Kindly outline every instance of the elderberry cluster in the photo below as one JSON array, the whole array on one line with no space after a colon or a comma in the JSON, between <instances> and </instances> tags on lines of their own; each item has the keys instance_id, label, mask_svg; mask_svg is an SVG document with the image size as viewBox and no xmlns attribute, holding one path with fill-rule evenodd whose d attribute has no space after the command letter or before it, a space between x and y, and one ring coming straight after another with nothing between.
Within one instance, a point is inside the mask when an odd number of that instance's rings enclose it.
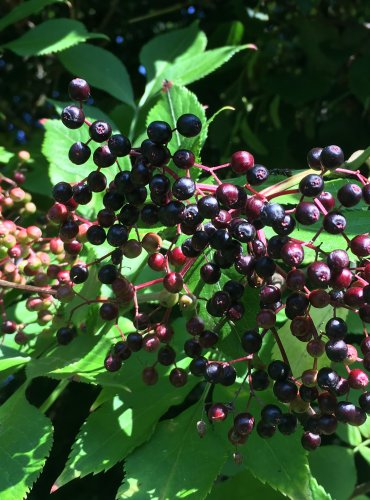
<instances>
[{"instance_id":1,"label":"elderberry cluster","mask_svg":"<svg viewBox=\"0 0 370 500\"><path fill-rule=\"evenodd\" d=\"M69 87L70 96L80 104L65 107L60 118L67 128L87 127L86 141L72 144L69 153L70 161L79 166L91 158L97 167L78 183L59 182L53 189L54 203L48 217L59 225L58 245L77 257L84 242L96 246L107 243L110 248L107 254L93 262L77 262L69 270L68 278L56 287L58 299L67 301L74 297L74 286L88 281L91 265L98 266L98 280L112 290L110 297L97 297L101 319L117 323L121 314L132 315L135 331L124 332L105 357L104 364L109 372L117 371L130 356L142 350L156 354L153 364L144 368L142 374L144 384L155 384L159 378L158 364L170 367L169 382L176 387L185 385L189 376L194 376L212 385L232 386L237 379L236 363L243 363L247 370L241 385L251 397L263 402L263 392L271 387L277 404L262 404L259 419L248 411L236 413L234 401L208 403L207 412L210 423L234 418L228 436L233 445L243 444L253 429L263 438L270 438L278 431L286 435L303 426L302 445L312 451L320 445L322 435L334 433L338 422L361 426L370 410L370 394L367 390L370 365L370 343L366 328L370 320L370 238L367 233L348 238L346 211L360 203L370 204L370 185L364 175L346 169L343 151L337 145L311 149L307 158L310 173L300 177L299 186L293 189L292 177L276 185L265 186L270 174L265 166L256 163L248 151L237 151L228 164L210 168L196 162L195 154L189 149L170 150L169 145L175 133L187 138L196 137L202 130L202 122L192 114L180 115L174 128L164 121L153 121L147 128L147 139L134 148L127 136L112 133L112 127L105 121L87 122L81 105L91 93L85 80L73 79ZM254 328L240 330L240 358L227 360L221 356L217 347L226 326L242 324L249 312L246 294L252 288L259 296L260 308L256 315ZM276 323L282 316L289 322L291 333L297 341L297 353L303 348L312 359L312 369L293 373ZM190 362L187 369L176 367L177 352L173 345L174 329L170 322L178 307L187 311L186 329L190 337L184 340L183 349ZM138 257L144 249L147 254L147 265L160 276L146 283L132 283L124 273L124 260ZM348 326L339 313L342 308L361 318L365 334L361 344L363 359L359 357L356 347L347 342ZM194 268L205 285L219 285L201 310L202 297L196 297L187 284L187 277ZM140 290L158 286L157 304L163 315L142 310ZM78 207L94 201L94 193L103 193L102 204L95 220L90 221L78 216ZM264 365L258 354L268 338L277 344L281 358ZM321 234L340 235L342 244L328 253L316 242ZM326 178L334 172L346 179L335 195L325 190ZM158 227L175 228L174 236L166 244L155 230L139 234L138 228ZM316 324L311 311L329 306L333 315L324 325ZM76 328L70 323L57 331L65 344L76 335ZM300 240L298 229L320 224L310 241ZM297 195L298 202L290 205L274 201L288 194ZM130 169L122 171L119 160L129 157ZM349 402L348 396L359 390L358 405ZM206 424L202 419L198 424L199 434L204 435ZM110 183L105 172L113 170L115 175ZM205 311L213 321L201 319ZM323 355L327 366L318 365ZM201 178L193 173L200 170Z\"/></svg>"}]
</instances>

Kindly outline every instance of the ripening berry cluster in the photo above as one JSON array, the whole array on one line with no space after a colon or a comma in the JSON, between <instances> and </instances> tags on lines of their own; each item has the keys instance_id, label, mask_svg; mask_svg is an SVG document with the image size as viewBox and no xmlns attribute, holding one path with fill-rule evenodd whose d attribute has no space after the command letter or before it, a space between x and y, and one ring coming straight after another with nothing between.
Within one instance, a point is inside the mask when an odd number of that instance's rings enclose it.
<instances>
[{"instance_id":1,"label":"ripening berry cluster","mask_svg":"<svg viewBox=\"0 0 370 500\"><path fill-rule=\"evenodd\" d=\"M312 172L301 178L298 188L290 189L290 178L276 186L262 187L269 177L269 169L255 162L249 151L237 151L228 163L213 168L198 164L192 150L180 149L170 152L169 144L174 133L191 139L201 132L202 122L191 113L179 116L174 130L164 121L151 122L147 129L148 138L135 148L123 134L112 134L111 126L103 121L87 122L81 105L91 93L85 80L73 79L69 87L70 97L79 103L65 108L60 116L64 125L72 129L87 126L86 141L71 144L69 159L76 165L84 164L92 155L96 168L75 185L62 181L53 187L54 204L49 211L49 219L59 225L59 235L53 241L60 251L72 253L77 260L68 270L68 278L54 287L59 300L68 301L75 297L74 286L86 282L92 266L96 266L100 283L110 286L111 296L98 298L101 319L117 324L123 309L133 320L135 331L124 332L105 357L104 364L107 371L116 372L133 355L143 350L153 353L153 364L144 368L142 374L144 384L153 385L159 378L158 364L170 367L169 382L176 387L183 386L193 376L212 384L231 386L236 382L236 362L247 368L242 388L261 403L260 416L246 412L236 413L235 400L211 403L207 408L208 422L231 421L229 441L235 445L244 444L252 430L264 438L271 438L277 431L287 435L302 427L302 446L311 451L320 446L321 436L334 433L339 422L361 426L370 410L370 394L367 390L370 365L370 341L365 327L370 321L370 236L366 233L348 238L346 211L360 203L370 204L370 183L361 173L347 170L343 152L337 145L311 149L306 160ZM247 288L258 289L260 305L254 328L240 332L240 359L219 361L218 345L225 325L239 325L250 312L245 297ZM277 326L277 315L285 313L298 353L304 348L312 361L312 368L293 374ZM173 346L174 329L170 322L177 307L187 310L186 330L190 336L184 340L183 349L190 362L187 369L176 367L177 352ZM211 328L200 312L200 300L187 285L187 272L199 265L199 280L208 285L221 284L206 302L206 313L213 318ZM133 283L124 275L125 259L137 258L144 250L147 254L147 264L159 277L146 283ZM359 357L357 347L347 342L348 326L338 312L342 307L359 316L364 325L364 337L359 343L364 358ZM79 257L83 244L98 246L106 243L110 249L106 255L93 262L83 262ZM282 355L265 366L258 356L265 338L273 338ZM78 215L78 206L95 202L93 193L104 193L95 221L83 219ZM139 292L148 287L159 290L154 313L142 310L143 296ZM345 179L336 196L325 190L326 174L334 171ZM321 234L339 235L342 244L329 253L320 247ZM299 241L294 230L317 223L321 226L310 241ZM332 316L323 327L314 323L311 311L331 307ZM177 230L175 237L166 246L154 228L159 225ZM71 321L57 332L66 344L78 333ZM299 201L292 207L275 201L287 194L297 194ZM270 387L277 404L263 403L263 393ZM131 169L122 171L119 159L129 157ZM108 182L104 169L114 169L114 181ZM197 182L191 172L199 168L204 176ZM349 403L348 396L358 390L357 404ZM198 424L199 435L205 434L206 424L202 419ZM224 280L224 270L232 271L235 278ZM237 184L227 180L235 175L245 180ZM327 360L326 366L318 368L321 355ZM150 230L140 236L143 227ZM163 313L158 321L158 307ZM308 264L307 255L313 256Z\"/></svg>"}]
</instances>

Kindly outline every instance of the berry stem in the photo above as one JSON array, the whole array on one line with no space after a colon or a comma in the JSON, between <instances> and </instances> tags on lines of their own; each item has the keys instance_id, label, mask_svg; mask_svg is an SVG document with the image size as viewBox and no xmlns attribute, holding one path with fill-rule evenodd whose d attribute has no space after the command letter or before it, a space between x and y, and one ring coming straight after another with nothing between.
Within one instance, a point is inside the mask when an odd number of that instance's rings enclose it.
<instances>
[{"instance_id":1,"label":"berry stem","mask_svg":"<svg viewBox=\"0 0 370 500\"><path fill-rule=\"evenodd\" d=\"M7 288L10 288L22 290L26 292L33 293L46 293L52 295L56 295L57 291L52 289L40 287L29 285L24 285L11 282L1 279L0 280L0 286Z\"/></svg>"}]
</instances>

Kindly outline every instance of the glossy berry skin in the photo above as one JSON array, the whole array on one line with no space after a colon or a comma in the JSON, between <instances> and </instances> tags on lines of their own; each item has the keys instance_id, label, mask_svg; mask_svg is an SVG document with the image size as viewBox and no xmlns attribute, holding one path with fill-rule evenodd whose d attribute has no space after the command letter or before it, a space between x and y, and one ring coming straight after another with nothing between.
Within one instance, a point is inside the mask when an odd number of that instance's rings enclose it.
<instances>
[{"instance_id":1,"label":"glossy berry skin","mask_svg":"<svg viewBox=\"0 0 370 500\"><path fill-rule=\"evenodd\" d=\"M321 170L320 156L323 149L319 147L315 147L310 150L307 155L307 162L309 167L314 170Z\"/></svg>"},{"instance_id":2,"label":"glossy berry skin","mask_svg":"<svg viewBox=\"0 0 370 500\"><path fill-rule=\"evenodd\" d=\"M352 207L356 205L361 201L362 197L362 190L360 186L353 183L349 183L344 185L338 190L337 197L339 201L343 206L348 207Z\"/></svg>"},{"instance_id":3,"label":"glossy berry skin","mask_svg":"<svg viewBox=\"0 0 370 500\"><path fill-rule=\"evenodd\" d=\"M305 432L302 437L301 439L301 443L304 449L308 451L313 451L315 450L319 447L321 443L321 439L320 435L309 432Z\"/></svg>"},{"instance_id":4,"label":"glossy berry skin","mask_svg":"<svg viewBox=\"0 0 370 500\"><path fill-rule=\"evenodd\" d=\"M75 202L81 205L85 205L89 203L91 201L92 197L92 193L88 185L86 184L77 184L72 187L73 194L73 198Z\"/></svg>"},{"instance_id":5,"label":"glossy berry skin","mask_svg":"<svg viewBox=\"0 0 370 500\"><path fill-rule=\"evenodd\" d=\"M261 209L260 216L261 221L266 225L271 226L275 223L281 222L285 216L285 210L280 204L276 203L268 203Z\"/></svg>"},{"instance_id":6,"label":"glossy berry skin","mask_svg":"<svg viewBox=\"0 0 370 500\"><path fill-rule=\"evenodd\" d=\"M103 244L106 239L106 234L104 230L101 226L97 225L91 225L87 231L86 235L87 239L91 244L95 245L99 245Z\"/></svg>"},{"instance_id":7,"label":"glossy berry skin","mask_svg":"<svg viewBox=\"0 0 370 500\"><path fill-rule=\"evenodd\" d=\"M242 335L241 340L242 347L247 354L252 354L256 352L261 348L262 342L262 338L260 334L256 331L254 330L248 330Z\"/></svg>"},{"instance_id":8,"label":"glossy berry skin","mask_svg":"<svg viewBox=\"0 0 370 500\"><path fill-rule=\"evenodd\" d=\"M173 156L173 160L175 164L178 168L187 169L191 168L194 165L195 161L195 157L192 151L183 149L176 151Z\"/></svg>"},{"instance_id":9,"label":"glossy berry skin","mask_svg":"<svg viewBox=\"0 0 370 500\"><path fill-rule=\"evenodd\" d=\"M224 421L227 417L228 413L228 409L227 408L224 404L220 403L214 403L209 409L207 413L209 421L211 422L215 422Z\"/></svg>"},{"instance_id":10,"label":"glossy berry skin","mask_svg":"<svg viewBox=\"0 0 370 500\"><path fill-rule=\"evenodd\" d=\"M284 413L286 414L282 414L279 420L278 426L278 430L284 435L290 435L294 433L297 427L297 422L298 424L297 418L296 416L290 413Z\"/></svg>"},{"instance_id":11,"label":"glossy berry skin","mask_svg":"<svg viewBox=\"0 0 370 500\"><path fill-rule=\"evenodd\" d=\"M295 217L298 222L303 225L312 225L320 219L320 211L314 203L308 202L301 202L296 206Z\"/></svg>"},{"instance_id":12,"label":"glossy berry skin","mask_svg":"<svg viewBox=\"0 0 370 500\"><path fill-rule=\"evenodd\" d=\"M75 142L70 148L68 155L70 161L75 164L78 165L84 164L90 157L91 155L91 151L88 145L85 144L81 142Z\"/></svg>"},{"instance_id":13,"label":"glossy berry skin","mask_svg":"<svg viewBox=\"0 0 370 500\"><path fill-rule=\"evenodd\" d=\"M126 156L130 153L131 149L131 143L129 139L125 136L121 134L114 134L109 138L108 142L108 146L113 155L120 157Z\"/></svg>"},{"instance_id":14,"label":"glossy berry skin","mask_svg":"<svg viewBox=\"0 0 370 500\"><path fill-rule=\"evenodd\" d=\"M66 345L70 343L75 337L77 333L74 327L72 328L66 327L62 327L57 330L56 336L58 344L62 345Z\"/></svg>"},{"instance_id":15,"label":"glossy berry skin","mask_svg":"<svg viewBox=\"0 0 370 500\"><path fill-rule=\"evenodd\" d=\"M118 274L117 268L113 265L111 264L107 264L102 267L101 268L98 273L98 278L101 283L106 284L112 284L115 280L117 278Z\"/></svg>"},{"instance_id":16,"label":"glossy berry skin","mask_svg":"<svg viewBox=\"0 0 370 500\"><path fill-rule=\"evenodd\" d=\"M335 207L336 201L334 196L329 192L324 191L317 196L317 199L323 206L327 211L331 211Z\"/></svg>"},{"instance_id":17,"label":"glossy berry skin","mask_svg":"<svg viewBox=\"0 0 370 500\"><path fill-rule=\"evenodd\" d=\"M254 166L254 158L250 152L246 151L238 151L232 154L231 161L231 167L234 173L238 174L242 174Z\"/></svg>"},{"instance_id":18,"label":"glossy berry skin","mask_svg":"<svg viewBox=\"0 0 370 500\"><path fill-rule=\"evenodd\" d=\"M90 88L87 82L84 80L80 78L75 78L69 83L68 90L70 98L76 101L87 101L90 95Z\"/></svg>"},{"instance_id":19,"label":"glossy berry skin","mask_svg":"<svg viewBox=\"0 0 370 500\"><path fill-rule=\"evenodd\" d=\"M61 121L67 128L72 129L76 129L81 127L84 123L85 117L83 110L76 106L72 105L64 108L61 114Z\"/></svg>"},{"instance_id":20,"label":"glossy berry skin","mask_svg":"<svg viewBox=\"0 0 370 500\"><path fill-rule=\"evenodd\" d=\"M193 114L184 114L179 117L176 124L176 127L179 133L185 137L189 138L197 136L200 132L202 128L202 123L198 117Z\"/></svg>"},{"instance_id":21,"label":"glossy berry skin","mask_svg":"<svg viewBox=\"0 0 370 500\"><path fill-rule=\"evenodd\" d=\"M291 267L296 267L300 265L303 261L304 257L304 250L302 245L298 243L286 243L281 250L281 258L283 259L284 263Z\"/></svg>"},{"instance_id":22,"label":"glossy berry skin","mask_svg":"<svg viewBox=\"0 0 370 500\"><path fill-rule=\"evenodd\" d=\"M173 348L167 345L167 346L161 348L158 352L157 358L159 363L163 365L164 366L169 366L174 363L176 357L176 353Z\"/></svg>"},{"instance_id":23,"label":"glossy berry skin","mask_svg":"<svg viewBox=\"0 0 370 500\"><path fill-rule=\"evenodd\" d=\"M296 226L296 224L295 220L290 214L286 214L282 220L272 223L272 228L274 232L281 236L285 236L291 234L294 230Z\"/></svg>"},{"instance_id":24,"label":"glossy berry skin","mask_svg":"<svg viewBox=\"0 0 370 500\"><path fill-rule=\"evenodd\" d=\"M359 369L355 369L351 370L348 376L348 381L351 388L356 389L362 389L366 388L369 382L369 379L366 373Z\"/></svg>"},{"instance_id":25,"label":"glossy berry skin","mask_svg":"<svg viewBox=\"0 0 370 500\"><path fill-rule=\"evenodd\" d=\"M284 403L288 403L293 401L296 397L298 393L298 389L295 383L291 380L287 379L288 380L278 380L274 383L273 390L274 394L278 400Z\"/></svg>"},{"instance_id":26,"label":"glossy berry skin","mask_svg":"<svg viewBox=\"0 0 370 500\"><path fill-rule=\"evenodd\" d=\"M331 339L340 340L338 339L343 339L346 337L348 329L346 324L344 320L338 317L333 317L335 318L332 318L326 323L325 330L326 335Z\"/></svg>"},{"instance_id":27,"label":"glossy berry skin","mask_svg":"<svg viewBox=\"0 0 370 500\"><path fill-rule=\"evenodd\" d=\"M152 121L147 128L147 134L149 139L153 142L159 144L163 144L167 143L171 140L172 136L172 131L170 126L167 122L161 121Z\"/></svg>"},{"instance_id":28,"label":"glossy berry skin","mask_svg":"<svg viewBox=\"0 0 370 500\"><path fill-rule=\"evenodd\" d=\"M118 247L123 245L123 244L127 242L128 238L128 231L126 227L120 224L115 224L108 229L107 236L107 240L110 245L114 247Z\"/></svg>"},{"instance_id":29,"label":"glossy berry skin","mask_svg":"<svg viewBox=\"0 0 370 500\"><path fill-rule=\"evenodd\" d=\"M330 212L324 216L323 222L323 226L326 232L330 234L339 234L343 232L346 228L347 224L346 218L342 214L338 212Z\"/></svg>"},{"instance_id":30,"label":"glossy berry skin","mask_svg":"<svg viewBox=\"0 0 370 500\"><path fill-rule=\"evenodd\" d=\"M364 392L359 398L359 405L363 411L364 411L368 414L370 414L370 392Z\"/></svg>"},{"instance_id":31,"label":"glossy berry skin","mask_svg":"<svg viewBox=\"0 0 370 500\"><path fill-rule=\"evenodd\" d=\"M370 237L364 234L356 236L351 240L350 245L351 250L356 256L361 257L365 257L369 255L370 253Z\"/></svg>"},{"instance_id":32,"label":"glossy berry skin","mask_svg":"<svg viewBox=\"0 0 370 500\"><path fill-rule=\"evenodd\" d=\"M99 171L92 171L94 172L90 172L87 178L87 183L89 187L92 192L102 192L106 188L107 182L106 176L101 172Z\"/></svg>"},{"instance_id":33,"label":"glossy berry skin","mask_svg":"<svg viewBox=\"0 0 370 500\"><path fill-rule=\"evenodd\" d=\"M200 269L200 275L203 281L208 284L214 284L218 282L220 280L221 276L221 269L217 265L210 263L205 263Z\"/></svg>"},{"instance_id":34,"label":"glossy berry skin","mask_svg":"<svg viewBox=\"0 0 370 500\"><path fill-rule=\"evenodd\" d=\"M122 362L118 355L109 355L105 358L104 362L104 366L106 370L110 372L114 372L118 371L121 367L122 366Z\"/></svg>"},{"instance_id":35,"label":"glossy berry skin","mask_svg":"<svg viewBox=\"0 0 370 500\"><path fill-rule=\"evenodd\" d=\"M324 187L324 183L323 179L319 175L313 174L309 174L300 181L299 185L299 189L302 195L312 197L319 195L323 191Z\"/></svg>"},{"instance_id":36,"label":"glossy berry skin","mask_svg":"<svg viewBox=\"0 0 370 500\"><path fill-rule=\"evenodd\" d=\"M319 387L325 390L334 390L340 379L339 375L333 370L331 368L325 367L320 369L318 373L317 380Z\"/></svg>"},{"instance_id":37,"label":"glossy berry skin","mask_svg":"<svg viewBox=\"0 0 370 500\"><path fill-rule=\"evenodd\" d=\"M175 368L170 372L169 379L171 384L176 387L181 387L185 385L187 381L187 374L185 370L180 368Z\"/></svg>"},{"instance_id":38,"label":"glossy berry skin","mask_svg":"<svg viewBox=\"0 0 370 500\"><path fill-rule=\"evenodd\" d=\"M179 200L186 200L190 198L194 195L196 189L195 182L191 178L185 177L181 177L175 181L172 187L172 194Z\"/></svg>"},{"instance_id":39,"label":"glossy berry skin","mask_svg":"<svg viewBox=\"0 0 370 500\"><path fill-rule=\"evenodd\" d=\"M331 278L331 272L329 266L323 262L317 261L309 265L307 269L307 274L309 279L313 286L321 288L328 286Z\"/></svg>"},{"instance_id":40,"label":"glossy berry skin","mask_svg":"<svg viewBox=\"0 0 370 500\"><path fill-rule=\"evenodd\" d=\"M274 360L269 364L268 369L268 373L270 377L274 380L278 380L282 381L287 379L290 373L290 369L288 365L282 361L280 360Z\"/></svg>"},{"instance_id":41,"label":"glossy berry skin","mask_svg":"<svg viewBox=\"0 0 370 500\"><path fill-rule=\"evenodd\" d=\"M349 258L348 253L344 250L338 249L329 253L327 257L327 263L330 268L335 270L342 269L346 268L349 264Z\"/></svg>"},{"instance_id":42,"label":"glossy berry skin","mask_svg":"<svg viewBox=\"0 0 370 500\"><path fill-rule=\"evenodd\" d=\"M223 370L222 365L218 363L210 362L204 368L203 373L206 380L211 383L215 383L219 382L222 378L223 374Z\"/></svg>"},{"instance_id":43,"label":"glossy berry skin","mask_svg":"<svg viewBox=\"0 0 370 500\"><path fill-rule=\"evenodd\" d=\"M69 183L62 181L58 183L53 187L52 195L55 201L60 202L58 203L63 203L67 202L71 198L73 194L72 187Z\"/></svg>"},{"instance_id":44,"label":"glossy berry skin","mask_svg":"<svg viewBox=\"0 0 370 500\"><path fill-rule=\"evenodd\" d=\"M253 390L258 391L262 391L266 389L269 385L269 378L267 372L263 370L256 370L252 373L251 378L251 384L253 388Z\"/></svg>"},{"instance_id":45,"label":"glossy berry skin","mask_svg":"<svg viewBox=\"0 0 370 500\"><path fill-rule=\"evenodd\" d=\"M163 285L168 292L173 293L177 293L181 291L183 287L183 279L180 273L173 272L169 272L164 278L163 281Z\"/></svg>"},{"instance_id":46,"label":"glossy berry skin","mask_svg":"<svg viewBox=\"0 0 370 500\"><path fill-rule=\"evenodd\" d=\"M277 406L272 404L267 404L269 405L264 406L261 411L261 417L263 421L270 424L277 425L279 422L282 415L282 413L281 409Z\"/></svg>"},{"instance_id":47,"label":"glossy berry skin","mask_svg":"<svg viewBox=\"0 0 370 500\"><path fill-rule=\"evenodd\" d=\"M331 361L336 362L340 362L345 360L347 356L348 352L348 348L346 343L342 340L334 340L334 339L328 341L325 346L325 350L328 357Z\"/></svg>"},{"instance_id":48,"label":"glossy berry skin","mask_svg":"<svg viewBox=\"0 0 370 500\"><path fill-rule=\"evenodd\" d=\"M250 413L246 412L244 413L240 413L235 416L234 421L234 428L236 432L244 436L249 435L252 431L254 427L255 422L254 418Z\"/></svg>"},{"instance_id":49,"label":"glossy berry skin","mask_svg":"<svg viewBox=\"0 0 370 500\"><path fill-rule=\"evenodd\" d=\"M340 167L344 162L344 154L341 148L335 145L324 147L320 155L320 162L323 168L328 169Z\"/></svg>"},{"instance_id":50,"label":"glossy berry skin","mask_svg":"<svg viewBox=\"0 0 370 500\"><path fill-rule=\"evenodd\" d=\"M108 140L111 135L112 131L111 127L107 122L101 121L96 121L91 124L89 128L89 132L90 138L96 142L101 143L107 140Z\"/></svg>"},{"instance_id":51,"label":"glossy berry skin","mask_svg":"<svg viewBox=\"0 0 370 500\"><path fill-rule=\"evenodd\" d=\"M111 166L115 163L116 159L116 156L112 153L107 145L104 145L99 147L94 151L93 156L93 160L96 165L101 168L106 168Z\"/></svg>"},{"instance_id":52,"label":"glossy berry skin","mask_svg":"<svg viewBox=\"0 0 370 500\"><path fill-rule=\"evenodd\" d=\"M255 165L255 166L248 170L246 176L247 174L247 181L250 185L255 186L257 186L261 184L266 181L269 176L269 172L267 168L262 165Z\"/></svg>"},{"instance_id":53,"label":"glossy berry skin","mask_svg":"<svg viewBox=\"0 0 370 500\"><path fill-rule=\"evenodd\" d=\"M256 427L256 430L258 434L261 438L270 438L275 434L276 430L276 425L270 424L262 420L260 421L259 421Z\"/></svg>"},{"instance_id":54,"label":"glossy berry skin","mask_svg":"<svg viewBox=\"0 0 370 500\"><path fill-rule=\"evenodd\" d=\"M82 265L76 265L71 268L70 273L70 277L73 282L73 283L78 284L83 283L87 280L88 276L88 268Z\"/></svg>"}]
</instances>

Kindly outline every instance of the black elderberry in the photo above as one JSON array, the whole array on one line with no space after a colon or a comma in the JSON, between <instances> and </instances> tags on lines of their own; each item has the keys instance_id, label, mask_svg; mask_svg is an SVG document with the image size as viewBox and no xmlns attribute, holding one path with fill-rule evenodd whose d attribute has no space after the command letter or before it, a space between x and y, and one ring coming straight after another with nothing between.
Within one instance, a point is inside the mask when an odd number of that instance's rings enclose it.
<instances>
[{"instance_id":1,"label":"black elderberry","mask_svg":"<svg viewBox=\"0 0 370 500\"><path fill-rule=\"evenodd\" d=\"M87 178L87 183L89 187L92 192L102 192L106 188L107 182L106 176L101 172L99 171L92 171L94 172L90 172Z\"/></svg>"},{"instance_id":2,"label":"black elderberry","mask_svg":"<svg viewBox=\"0 0 370 500\"><path fill-rule=\"evenodd\" d=\"M248 170L246 174L247 178L247 182L253 186L257 186L261 184L266 181L269 176L269 172L265 166L261 165L255 165L255 166Z\"/></svg>"},{"instance_id":3,"label":"black elderberry","mask_svg":"<svg viewBox=\"0 0 370 500\"><path fill-rule=\"evenodd\" d=\"M289 435L294 433L297 427L297 422L298 424L297 418L294 414L290 413L286 413L281 415L280 420L278 424L278 429L281 433L285 435Z\"/></svg>"},{"instance_id":4,"label":"black elderberry","mask_svg":"<svg viewBox=\"0 0 370 500\"><path fill-rule=\"evenodd\" d=\"M185 137L194 137L199 134L202 128L202 123L198 117L193 114L183 114L177 119L176 127L179 133Z\"/></svg>"},{"instance_id":5,"label":"black elderberry","mask_svg":"<svg viewBox=\"0 0 370 500\"><path fill-rule=\"evenodd\" d=\"M54 200L60 203L64 203L68 201L72 196L73 195L72 186L68 183L63 181L58 183L53 187L52 193Z\"/></svg>"},{"instance_id":6,"label":"black elderberry","mask_svg":"<svg viewBox=\"0 0 370 500\"><path fill-rule=\"evenodd\" d=\"M88 276L88 270L86 266L82 265L73 265L70 271L70 277L73 283L78 284L84 283L87 280Z\"/></svg>"},{"instance_id":7,"label":"black elderberry","mask_svg":"<svg viewBox=\"0 0 370 500\"><path fill-rule=\"evenodd\" d=\"M199 199L197 204L198 206L199 213L205 218L212 218L218 215L220 208L217 200L215 196L208 195Z\"/></svg>"},{"instance_id":8,"label":"black elderberry","mask_svg":"<svg viewBox=\"0 0 370 500\"><path fill-rule=\"evenodd\" d=\"M108 209L113 211L117 211L118 210L123 206L124 202L124 196L116 191L111 190L113 191L108 191L104 194L103 201L103 205Z\"/></svg>"},{"instance_id":9,"label":"black elderberry","mask_svg":"<svg viewBox=\"0 0 370 500\"><path fill-rule=\"evenodd\" d=\"M93 156L93 160L96 165L101 168L106 168L111 166L115 163L116 159L116 156L112 153L107 145L105 145L98 147L94 152Z\"/></svg>"},{"instance_id":10,"label":"black elderberry","mask_svg":"<svg viewBox=\"0 0 370 500\"><path fill-rule=\"evenodd\" d=\"M290 373L290 369L288 365L282 361L278 360L274 360L269 364L268 369L268 373L270 377L274 380L278 380L282 381L287 379Z\"/></svg>"},{"instance_id":11,"label":"black elderberry","mask_svg":"<svg viewBox=\"0 0 370 500\"><path fill-rule=\"evenodd\" d=\"M114 224L116 225L111 226L108 231L107 234L107 240L110 245L114 247L118 247L123 245L123 244L127 242L128 238L128 232L127 228L123 225L119 224Z\"/></svg>"},{"instance_id":12,"label":"black elderberry","mask_svg":"<svg viewBox=\"0 0 370 500\"><path fill-rule=\"evenodd\" d=\"M147 134L149 139L153 142L159 144L163 144L167 143L171 140L172 136L172 131L170 126L167 122L161 121L152 121L147 128Z\"/></svg>"},{"instance_id":13,"label":"black elderberry","mask_svg":"<svg viewBox=\"0 0 370 500\"><path fill-rule=\"evenodd\" d=\"M172 187L172 195L179 200L186 200L190 198L194 195L196 189L195 182L191 178L187 177L181 177L175 181Z\"/></svg>"},{"instance_id":14,"label":"black elderberry","mask_svg":"<svg viewBox=\"0 0 370 500\"><path fill-rule=\"evenodd\" d=\"M78 101L87 101L90 95L90 88L87 82L84 80L80 78L74 78L69 84L68 89L71 99Z\"/></svg>"},{"instance_id":15,"label":"black elderberry","mask_svg":"<svg viewBox=\"0 0 370 500\"><path fill-rule=\"evenodd\" d=\"M89 159L91 155L91 151L88 145L85 144L81 142L76 142L70 147L68 155L70 161L76 165L80 165L84 163Z\"/></svg>"},{"instance_id":16,"label":"black elderberry","mask_svg":"<svg viewBox=\"0 0 370 500\"><path fill-rule=\"evenodd\" d=\"M299 189L302 195L312 197L319 195L323 191L324 187L324 183L323 179L319 175L313 174L309 174L300 181L299 185Z\"/></svg>"},{"instance_id":17,"label":"black elderberry","mask_svg":"<svg viewBox=\"0 0 370 500\"><path fill-rule=\"evenodd\" d=\"M252 354L258 352L258 351L261 347L262 343L262 338L260 334L256 331L254 330L249 330L245 332L244 333L241 338L241 343L243 348L247 354Z\"/></svg>"},{"instance_id":18,"label":"black elderberry","mask_svg":"<svg viewBox=\"0 0 370 500\"><path fill-rule=\"evenodd\" d=\"M87 204L91 201L92 197L92 193L88 185L89 184L77 184L72 188L73 194L73 199L74 199L76 203L83 205Z\"/></svg>"},{"instance_id":19,"label":"black elderberry","mask_svg":"<svg viewBox=\"0 0 370 500\"><path fill-rule=\"evenodd\" d=\"M192 167L194 165L195 161L195 157L192 151L184 149L180 149L175 152L172 159L175 164L178 168L188 169Z\"/></svg>"},{"instance_id":20,"label":"black elderberry","mask_svg":"<svg viewBox=\"0 0 370 500\"><path fill-rule=\"evenodd\" d=\"M95 245L99 245L103 244L106 239L106 234L103 228L99 225L93 225L88 228L86 235L87 239L91 244Z\"/></svg>"},{"instance_id":21,"label":"black elderberry","mask_svg":"<svg viewBox=\"0 0 370 500\"><path fill-rule=\"evenodd\" d=\"M102 266L98 273L98 278L101 283L108 284L112 284L114 280L118 277L118 273L117 269L114 265L110 264L109 264Z\"/></svg>"},{"instance_id":22,"label":"black elderberry","mask_svg":"<svg viewBox=\"0 0 370 500\"><path fill-rule=\"evenodd\" d=\"M95 121L90 125L89 130L89 132L90 138L96 142L101 143L107 140L108 140L111 135L112 131L111 127L107 122L101 121Z\"/></svg>"},{"instance_id":23,"label":"black elderberry","mask_svg":"<svg viewBox=\"0 0 370 500\"><path fill-rule=\"evenodd\" d=\"M57 330L56 336L58 344L62 345L66 345L68 344L76 337L77 333L75 328L74 327L68 328L70 327L62 327Z\"/></svg>"},{"instance_id":24,"label":"black elderberry","mask_svg":"<svg viewBox=\"0 0 370 500\"><path fill-rule=\"evenodd\" d=\"M110 150L114 155L118 157L122 157L127 155L130 153L131 149L131 143L129 139L125 136L120 134L114 134L109 138L108 142L108 146Z\"/></svg>"},{"instance_id":25,"label":"black elderberry","mask_svg":"<svg viewBox=\"0 0 370 500\"><path fill-rule=\"evenodd\" d=\"M217 383L221 381L222 380L223 370L222 365L219 363L213 362L209 362L206 366L204 370L204 376L207 381L211 383Z\"/></svg>"},{"instance_id":26,"label":"black elderberry","mask_svg":"<svg viewBox=\"0 0 370 500\"><path fill-rule=\"evenodd\" d=\"M192 374L196 376L203 376L203 375L208 363L207 359L203 357L198 357L200 358L193 359L189 365L189 369Z\"/></svg>"},{"instance_id":27,"label":"black elderberry","mask_svg":"<svg viewBox=\"0 0 370 500\"><path fill-rule=\"evenodd\" d=\"M117 217L119 221L123 224L127 226L131 226L135 224L138 220L140 215L140 210L136 207L135 206L130 204L125 204L127 205L124 205Z\"/></svg>"},{"instance_id":28,"label":"black elderberry","mask_svg":"<svg viewBox=\"0 0 370 500\"><path fill-rule=\"evenodd\" d=\"M62 122L67 128L72 129L76 129L81 127L84 123L85 117L83 110L76 106L72 105L64 108L61 114L61 118Z\"/></svg>"},{"instance_id":29,"label":"black elderberry","mask_svg":"<svg viewBox=\"0 0 370 500\"><path fill-rule=\"evenodd\" d=\"M341 148L335 145L324 147L320 155L320 160L322 167L328 169L340 167L344 162L344 154Z\"/></svg>"}]
</instances>

